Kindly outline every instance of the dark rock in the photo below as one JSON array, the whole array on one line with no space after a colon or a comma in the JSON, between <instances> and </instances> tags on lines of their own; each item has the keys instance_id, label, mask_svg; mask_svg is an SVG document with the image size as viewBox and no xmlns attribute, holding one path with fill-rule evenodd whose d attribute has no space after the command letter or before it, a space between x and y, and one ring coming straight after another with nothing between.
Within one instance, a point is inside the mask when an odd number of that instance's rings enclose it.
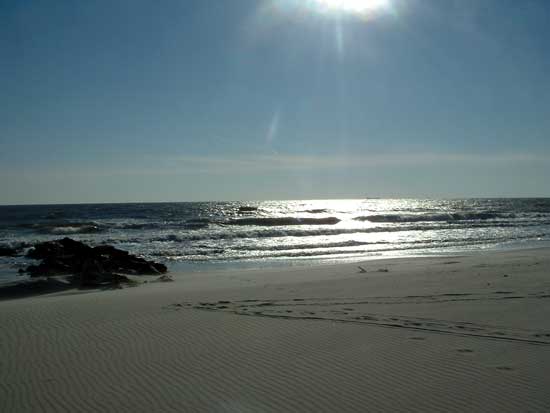
<instances>
[{"instance_id":1,"label":"dark rock","mask_svg":"<svg viewBox=\"0 0 550 413\"><path fill-rule=\"evenodd\" d=\"M58 241L63 247L67 253L72 254L80 254L78 255L90 254L93 248L79 241L77 241L67 237L66 237Z\"/></svg>"},{"instance_id":2,"label":"dark rock","mask_svg":"<svg viewBox=\"0 0 550 413\"><path fill-rule=\"evenodd\" d=\"M44 242L36 245L31 249L27 252L27 257L35 259L46 259L44 258L60 255L63 253L63 248L58 241L51 241L49 242Z\"/></svg>"},{"instance_id":3,"label":"dark rock","mask_svg":"<svg viewBox=\"0 0 550 413\"><path fill-rule=\"evenodd\" d=\"M305 212L313 214L321 213L325 213L328 211L325 209L309 209L311 210L306 210Z\"/></svg>"},{"instance_id":4,"label":"dark rock","mask_svg":"<svg viewBox=\"0 0 550 413\"><path fill-rule=\"evenodd\" d=\"M10 247L0 246L0 256L13 256L17 255L17 250L13 248Z\"/></svg>"},{"instance_id":5,"label":"dark rock","mask_svg":"<svg viewBox=\"0 0 550 413\"><path fill-rule=\"evenodd\" d=\"M249 213L257 211L258 209L257 207L249 206L242 206L238 208L238 213Z\"/></svg>"},{"instance_id":6,"label":"dark rock","mask_svg":"<svg viewBox=\"0 0 550 413\"><path fill-rule=\"evenodd\" d=\"M90 255L93 249L82 242L76 241L69 238L64 238L59 240L45 242L37 244L27 254L28 258L39 259L44 259L53 257L70 256L86 256Z\"/></svg>"},{"instance_id":7,"label":"dark rock","mask_svg":"<svg viewBox=\"0 0 550 413\"><path fill-rule=\"evenodd\" d=\"M80 272L80 281L82 285L96 285L100 283L106 275L111 275L106 273L100 261L96 259L92 258L87 258L83 263Z\"/></svg>"},{"instance_id":8,"label":"dark rock","mask_svg":"<svg viewBox=\"0 0 550 413\"><path fill-rule=\"evenodd\" d=\"M37 265L31 265L27 267L26 271L31 277L40 276L44 273L44 269Z\"/></svg>"},{"instance_id":9,"label":"dark rock","mask_svg":"<svg viewBox=\"0 0 550 413\"><path fill-rule=\"evenodd\" d=\"M168 271L166 265L165 265L161 263L152 263L153 267L160 273L166 273Z\"/></svg>"},{"instance_id":10,"label":"dark rock","mask_svg":"<svg viewBox=\"0 0 550 413\"><path fill-rule=\"evenodd\" d=\"M124 265L119 265L119 271L124 273L124 269L127 268L133 270L134 273L138 274L151 275L156 275L161 273L154 267L153 263L137 258L139 259L132 259L127 261L123 263Z\"/></svg>"},{"instance_id":11,"label":"dark rock","mask_svg":"<svg viewBox=\"0 0 550 413\"><path fill-rule=\"evenodd\" d=\"M124 275L116 274L114 275L113 276L113 280L115 283L119 283L123 282L128 283L132 281L127 277Z\"/></svg>"},{"instance_id":12,"label":"dark rock","mask_svg":"<svg viewBox=\"0 0 550 413\"><path fill-rule=\"evenodd\" d=\"M127 258L129 255L128 251L120 250L110 245L100 245L102 246L97 246L93 248L94 254L99 255L107 256L111 258L118 258L123 259Z\"/></svg>"},{"instance_id":13,"label":"dark rock","mask_svg":"<svg viewBox=\"0 0 550 413\"><path fill-rule=\"evenodd\" d=\"M26 270L32 277L73 274L79 277L80 285L91 286L107 283L117 283L127 279L119 274L148 275L159 275L167 272L167 267L163 264L145 260L109 245L98 246L93 248L81 242L66 238L58 240L45 242L37 244L28 252L27 257L43 260L40 264L29 266Z\"/></svg>"},{"instance_id":14,"label":"dark rock","mask_svg":"<svg viewBox=\"0 0 550 413\"><path fill-rule=\"evenodd\" d=\"M154 281L161 282L170 282L174 281L170 276L165 274L166 275L162 275L155 279L157 280Z\"/></svg>"}]
</instances>

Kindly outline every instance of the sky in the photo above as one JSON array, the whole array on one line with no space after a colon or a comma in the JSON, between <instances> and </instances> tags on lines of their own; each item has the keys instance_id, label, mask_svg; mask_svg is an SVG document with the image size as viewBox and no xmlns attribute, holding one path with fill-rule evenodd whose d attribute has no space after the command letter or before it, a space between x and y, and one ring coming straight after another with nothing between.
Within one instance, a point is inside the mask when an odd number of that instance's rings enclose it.
<instances>
[{"instance_id":1,"label":"sky","mask_svg":"<svg viewBox=\"0 0 550 413\"><path fill-rule=\"evenodd\" d=\"M550 3L546 0L273 0L53 1L43 0L0 0L0 204L347 198L382 197L471 197L550 196Z\"/></svg>"}]
</instances>

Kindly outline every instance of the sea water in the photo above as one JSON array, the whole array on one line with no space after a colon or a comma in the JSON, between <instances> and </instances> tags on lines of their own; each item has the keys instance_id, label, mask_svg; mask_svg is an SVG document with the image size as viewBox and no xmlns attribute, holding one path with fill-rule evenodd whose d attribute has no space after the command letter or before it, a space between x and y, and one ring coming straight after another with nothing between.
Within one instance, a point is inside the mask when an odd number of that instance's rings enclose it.
<instances>
[{"instance_id":1,"label":"sea water","mask_svg":"<svg viewBox=\"0 0 550 413\"><path fill-rule=\"evenodd\" d=\"M483 250L542 246L550 240L550 199L354 199L350 200L307 200L240 202L207 202L0 206L0 245L28 247L35 243L67 236L93 245L110 244L147 258L166 263L172 270L199 271L214 268L256 267L364 260L377 257L464 253ZM4 280L13 278L18 270L32 262L22 256L13 258L0 256L0 272Z\"/></svg>"}]
</instances>

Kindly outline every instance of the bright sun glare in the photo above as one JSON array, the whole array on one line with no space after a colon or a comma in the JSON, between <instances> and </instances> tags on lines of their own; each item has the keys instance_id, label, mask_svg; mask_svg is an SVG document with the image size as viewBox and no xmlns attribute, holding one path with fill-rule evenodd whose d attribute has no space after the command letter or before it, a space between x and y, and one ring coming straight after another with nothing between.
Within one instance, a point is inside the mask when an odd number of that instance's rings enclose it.
<instances>
[{"instance_id":1,"label":"bright sun glare","mask_svg":"<svg viewBox=\"0 0 550 413\"><path fill-rule=\"evenodd\" d=\"M390 0L315 0L318 4L324 8L328 9L337 10L356 13L364 13L373 12L387 7Z\"/></svg>"}]
</instances>

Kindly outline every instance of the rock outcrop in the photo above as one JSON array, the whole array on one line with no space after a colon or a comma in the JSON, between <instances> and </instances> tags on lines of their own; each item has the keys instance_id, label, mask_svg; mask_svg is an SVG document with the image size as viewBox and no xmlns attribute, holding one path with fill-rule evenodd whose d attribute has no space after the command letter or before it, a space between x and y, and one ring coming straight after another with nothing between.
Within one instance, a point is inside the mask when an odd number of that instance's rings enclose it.
<instances>
[{"instance_id":1,"label":"rock outcrop","mask_svg":"<svg viewBox=\"0 0 550 413\"><path fill-rule=\"evenodd\" d=\"M14 248L9 247L5 246L0 246L0 256L13 256L17 255L17 250Z\"/></svg>"},{"instance_id":2,"label":"rock outcrop","mask_svg":"<svg viewBox=\"0 0 550 413\"><path fill-rule=\"evenodd\" d=\"M239 206L238 213L241 214L245 214L254 212L258 211L258 209L257 207L249 206L241 206L240 208Z\"/></svg>"},{"instance_id":3,"label":"rock outcrop","mask_svg":"<svg viewBox=\"0 0 550 413\"><path fill-rule=\"evenodd\" d=\"M167 273L167 267L163 264L146 260L109 245L104 245L93 247L69 238L39 243L27 253L27 257L41 260L41 264L29 266L26 271L32 277L62 275L74 275L82 285L96 285L106 283L115 283L126 280L125 275L157 275Z\"/></svg>"}]
</instances>

